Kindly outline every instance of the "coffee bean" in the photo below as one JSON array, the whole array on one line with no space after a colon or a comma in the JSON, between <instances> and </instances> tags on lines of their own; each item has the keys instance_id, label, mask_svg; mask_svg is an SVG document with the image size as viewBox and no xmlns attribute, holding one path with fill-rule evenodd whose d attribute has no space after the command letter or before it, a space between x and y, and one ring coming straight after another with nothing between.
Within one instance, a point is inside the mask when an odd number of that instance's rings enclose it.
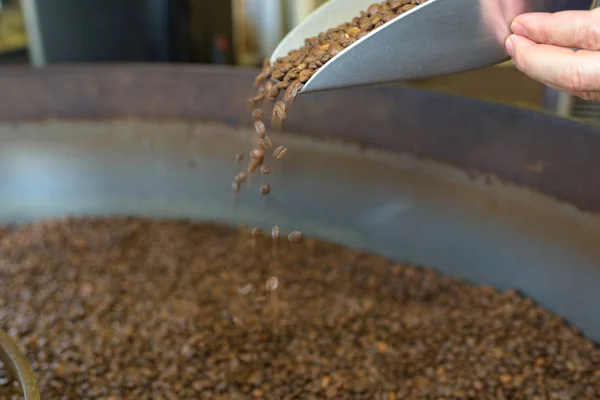
<instances>
[{"instance_id":1,"label":"coffee bean","mask_svg":"<svg viewBox=\"0 0 600 400\"><path fill-rule=\"evenodd\" d=\"M232 188L235 193L236 193L240 192L241 186L240 188L240 183L234 181L232 184Z\"/></svg>"},{"instance_id":2,"label":"coffee bean","mask_svg":"<svg viewBox=\"0 0 600 400\"><path fill-rule=\"evenodd\" d=\"M265 93L263 92L264 93L259 93L250 99L250 102L255 105L256 104L262 101L265 97Z\"/></svg>"},{"instance_id":3,"label":"coffee bean","mask_svg":"<svg viewBox=\"0 0 600 400\"><path fill-rule=\"evenodd\" d=\"M266 164L261 166L261 172L265 175L270 175L272 172L271 168L267 165Z\"/></svg>"},{"instance_id":4,"label":"coffee bean","mask_svg":"<svg viewBox=\"0 0 600 400\"><path fill-rule=\"evenodd\" d=\"M373 3L367 10L367 13L371 15L377 14L380 10L381 8L381 4L377 3Z\"/></svg>"},{"instance_id":5,"label":"coffee bean","mask_svg":"<svg viewBox=\"0 0 600 400\"><path fill-rule=\"evenodd\" d=\"M277 80L280 81L285 77L285 73L281 70L279 69L277 69L273 71L272 78Z\"/></svg>"},{"instance_id":6,"label":"coffee bean","mask_svg":"<svg viewBox=\"0 0 600 400\"><path fill-rule=\"evenodd\" d=\"M274 101L272 100L276 100L279 95L280 91L279 85L276 85L272 87L268 93L268 99Z\"/></svg>"},{"instance_id":7,"label":"coffee bean","mask_svg":"<svg viewBox=\"0 0 600 400\"><path fill-rule=\"evenodd\" d=\"M256 121L262 119L264 115L264 113L262 109L253 109L252 112L252 119Z\"/></svg>"},{"instance_id":8,"label":"coffee bean","mask_svg":"<svg viewBox=\"0 0 600 400\"><path fill-rule=\"evenodd\" d=\"M260 187L260 193L263 195L268 195L270 193L271 189L270 185L269 184L265 184Z\"/></svg>"},{"instance_id":9,"label":"coffee bean","mask_svg":"<svg viewBox=\"0 0 600 400\"><path fill-rule=\"evenodd\" d=\"M259 137L264 137L266 132L266 128L264 123L260 120L256 120L254 123L255 132L257 133Z\"/></svg>"},{"instance_id":10,"label":"coffee bean","mask_svg":"<svg viewBox=\"0 0 600 400\"><path fill-rule=\"evenodd\" d=\"M286 89L290 86L290 82L288 81L281 81L283 82L279 82L276 86L280 89Z\"/></svg>"},{"instance_id":11,"label":"coffee bean","mask_svg":"<svg viewBox=\"0 0 600 400\"><path fill-rule=\"evenodd\" d=\"M273 110L273 125L280 125L285 121L287 117L286 106L282 101L278 101L275 105L274 109Z\"/></svg>"},{"instance_id":12,"label":"coffee bean","mask_svg":"<svg viewBox=\"0 0 600 400\"><path fill-rule=\"evenodd\" d=\"M256 147L258 148L254 148L250 153L251 158L255 160L259 160L264 158L264 154L265 154L263 149Z\"/></svg>"},{"instance_id":13,"label":"coffee bean","mask_svg":"<svg viewBox=\"0 0 600 400\"><path fill-rule=\"evenodd\" d=\"M274 226L272 229L271 233L272 239L277 240L280 238L280 231L278 226Z\"/></svg>"},{"instance_id":14,"label":"coffee bean","mask_svg":"<svg viewBox=\"0 0 600 400\"><path fill-rule=\"evenodd\" d=\"M248 167L248 173L252 174L253 173L262 165L263 161L262 157L261 159L252 159L249 164Z\"/></svg>"},{"instance_id":15,"label":"coffee bean","mask_svg":"<svg viewBox=\"0 0 600 400\"><path fill-rule=\"evenodd\" d=\"M310 69L306 69L300 72L298 80L302 83L304 83L308 81L312 75L313 73L313 69L317 68L315 64L315 68Z\"/></svg>"},{"instance_id":16,"label":"coffee bean","mask_svg":"<svg viewBox=\"0 0 600 400\"><path fill-rule=\"evenodd\" d=\"M244 153L237 153L235 159L236 157L236 161L240 162L241 161L244 159Z\"/></svg>"},{"instance_id":17,"label":"coffee bean","mask_svg":"<svg viewBox=\"0 0 600 400\"><path fill-rule=\"evenodd\" d=\"M302 239L302 233L299 231L292 231L288 236L288 238L289 242L294 243L299 243Z\"/></svg>"},{"instance_id":18,"label":"coffee bean","mask_svg":"<svg viewBox=\"0 0 600 400\"><path fill-rule=\"evenodd\" d=\"M297 80L290 85L286 91L284 98L285 102L289 104L293 102L304 85L303 83L298 80Z\"/></svg>"},{"instance_id":19,"label":"coffee bean","mask_svg":"<svg viewBox=\"0 0 600 400\"><path fill-rule=\"evenodd\" d=\"M234 180L236 182L240 184L246 182L247 178L247 174L242 172L241 172L237 174Z\"/></svg>"},{"instance_id":20,"label":"coffee bean","mask_svg":"<svg viewBox=\"0 0 600 400\"><path fill-rule=\"evenodd\" d=\"M278 288L279 284L279 280L277 277L273 276L272 276L270 277L269 277L265 285L266 290L269 291L274 291Z\"/></svg>"},{"instance_id":21,"label":"coffee bean","mask_svg":"<svg viewBox=\"0 0 600 400\"><path fill-rule=\"evenodd\" d=\"M344 47L338 42L333 42L329 49L329 54L333 57L337 56L340 52L344 50Z\"/></svg>"},{"instance_id":22,"label":"coffee bean","mask_svg":"<svg viewBox=\"0 0 600 400\"><path fill-rule=\"evenodd\" d=\"M273 144L272 145L272 140L267 136L262 139L261 138L260 144L261 148L265 150L265 151L271 149Z\"/></svg>"},{"instance_id":23,"label":"coffee bean","mask_svg":"<svg viewBox=\"0 0 600 400\"><path fill-rule=\"evenodd\" d=\"M254 238L255 237L259 236L261 232L260 233L260 228L256 227L252 229L251 234Z\"/></svg>"},{"instance_id":24,"label":"coffee bean","mask_svg":"<svg viewBox=\"0 0 600 400\"><path fill-rule=\"evenodd\" d=\"M287 149L281 145L274 150L273 155L276 159L280 159L284 158L287 154Z\"/></svg>"}]
</instances>

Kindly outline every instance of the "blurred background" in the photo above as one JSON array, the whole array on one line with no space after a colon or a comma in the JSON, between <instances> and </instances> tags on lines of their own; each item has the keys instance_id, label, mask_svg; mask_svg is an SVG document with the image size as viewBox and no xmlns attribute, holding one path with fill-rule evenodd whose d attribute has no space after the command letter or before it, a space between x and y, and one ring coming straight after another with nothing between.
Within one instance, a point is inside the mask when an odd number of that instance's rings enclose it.
<instances>
[{"instance_id":1,"label":"blurred background","mask_svg":"<svg viewBox=\"0 0 600 400\"><path fill-rule=\"evenodd\" d=\"M255 67L270 54L285 34L325 0L101 0L0 0L0 64L44 66L59 63L110 62L143 62L221 64ZM544 110L566 116L584 118L593 122L600 122L600 107L595 103L583 101L557 93L527 78L509 62L497 66L463 74L415 82L410 85ZM574 9L586 9L591 6L592 0L570 0Z\"/></svg>"}]
</instances>

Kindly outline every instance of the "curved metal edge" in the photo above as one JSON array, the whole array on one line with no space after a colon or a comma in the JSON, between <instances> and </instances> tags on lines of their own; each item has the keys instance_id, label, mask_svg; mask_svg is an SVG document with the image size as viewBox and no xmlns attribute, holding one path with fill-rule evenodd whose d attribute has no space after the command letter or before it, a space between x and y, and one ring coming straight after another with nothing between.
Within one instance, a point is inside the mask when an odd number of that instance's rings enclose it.
<instances>
[{"instance_id":1,"label":"curved metal edge","mask_svg":"<svg viewBox=\"0 0 600 400\"><path fill-rule=\"evenodd\" d=\"M600 192L596 172L600 165L600 127L527 110L451 95L417 89L388 86L367 87L306 94L296 100L286 122L286 131L307 136L353 142L365 147L401 153L409 153L424 159L431 159L479 174L491 174L504 181L531 188L562 201L570 203L585 211L600 212ZM0 121L63 119L96 119L127 118L217 121L230 125L250 125L250 110L247 101L251 94L255 69L216 67L149 65L60 66L40 69L0 68Z\"/></svg>"},{"instance_id":2,"label":"curved metal edge","mask_svg":"<svg viewBox=\"0 0 600 400\"><path fill-rule=\"evenodd\" d=\"M0 330L0 357L5 367L18 381L23 391L25 400L40 400L40 396L36 378L33 369L26 356L20 350L17 345L6 332Z\"/></svg>"}]
</instances>

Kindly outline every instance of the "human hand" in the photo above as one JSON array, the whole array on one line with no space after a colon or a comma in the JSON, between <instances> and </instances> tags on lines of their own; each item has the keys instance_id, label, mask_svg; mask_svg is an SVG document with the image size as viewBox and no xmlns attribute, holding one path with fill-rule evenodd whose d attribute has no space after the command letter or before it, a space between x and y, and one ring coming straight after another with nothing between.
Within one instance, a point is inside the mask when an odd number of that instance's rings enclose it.
<instances>
[{"instance_id":1,"label":"human hand","mask_svg":"<svg viewBox=\"0 0 600 400\"><path fill-rule=\"evenodd\" d=\"M592 11L565 11L552 14L548 13L531 13L521 15L515 18L511 25L512 33L505 42L506 49L511 56L517 68L532 78L553 88L582 98L586 100L600 100L600 8ZM573 47L582 50L572 50Z\"/></svg>"}]
</instances>

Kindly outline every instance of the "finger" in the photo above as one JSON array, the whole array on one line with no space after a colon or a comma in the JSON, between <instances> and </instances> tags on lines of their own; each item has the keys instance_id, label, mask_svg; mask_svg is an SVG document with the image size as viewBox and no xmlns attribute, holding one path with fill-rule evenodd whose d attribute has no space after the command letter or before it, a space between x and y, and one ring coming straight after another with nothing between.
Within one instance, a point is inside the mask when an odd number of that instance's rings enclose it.
<instances>
[{"instance_id":1,"label":"finger","mask_svg":"<svg viewBox=\"0 0 600 400\"><path fill-rule=\"evenodd\" d=\"M515 34L528 38L536 43L590 50L600 50L600 8L592 11L567 11L555 13L530 13L521 15L515 18L511 25L511 29Z\"/></svg>"},{"instance_id":2,"label":"finger","mask_svg":"<svg viewBox=\"0 0 600 400\"><path fill-rule=\"evenodd\" d=\"M516 66L533 79L551 84L571 93L587 92L600 90L600 52L594 52L585 50L575 51L565 48L543 44L538 44L526 38L515 35L511 35L507 40L507 49L512 56Z\"/></svg>"}]
</instances>

